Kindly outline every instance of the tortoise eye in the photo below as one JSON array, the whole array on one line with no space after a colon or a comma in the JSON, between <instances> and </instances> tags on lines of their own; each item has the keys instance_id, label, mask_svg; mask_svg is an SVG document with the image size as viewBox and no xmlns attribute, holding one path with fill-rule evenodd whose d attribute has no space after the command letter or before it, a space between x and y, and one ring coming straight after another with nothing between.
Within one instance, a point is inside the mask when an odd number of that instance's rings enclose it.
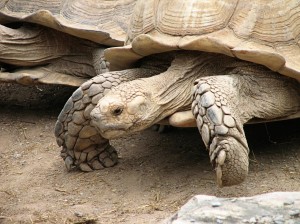
<instances>
[{"instance_id":1,"label":"tortoise eye","mask_svg":"<svg viewBox=\"0 0 300 224\"><path fill-rule=\"evenodd\" d=\"M112 113L114 116L117 116L121 114L123 110L122 108L117 108L113 110Z\"/></svg>"}]
</instances>

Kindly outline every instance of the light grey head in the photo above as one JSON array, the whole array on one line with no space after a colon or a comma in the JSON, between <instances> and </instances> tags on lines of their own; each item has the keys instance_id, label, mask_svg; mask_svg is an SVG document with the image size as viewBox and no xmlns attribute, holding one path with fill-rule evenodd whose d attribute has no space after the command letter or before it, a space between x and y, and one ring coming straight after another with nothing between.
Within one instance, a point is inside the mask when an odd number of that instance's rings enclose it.
<instances>
[{"instance_id":1,"label":"light grey head","mask_svg":"<svg viewBox=\"0 0 300 224\"><path fill-rule=\"evenodd\" d=\"M151 93L147 93L138 85L134 85L140 82L136 80L132 83L128 83L122 84L109 92L100 100L96 106L91 112L92 125L95 126L102 136L109 139L118 137L137 131L142 130L152 125L156 121L155 116L156 105L151 99Z\"/></svg>"}]
</instances>

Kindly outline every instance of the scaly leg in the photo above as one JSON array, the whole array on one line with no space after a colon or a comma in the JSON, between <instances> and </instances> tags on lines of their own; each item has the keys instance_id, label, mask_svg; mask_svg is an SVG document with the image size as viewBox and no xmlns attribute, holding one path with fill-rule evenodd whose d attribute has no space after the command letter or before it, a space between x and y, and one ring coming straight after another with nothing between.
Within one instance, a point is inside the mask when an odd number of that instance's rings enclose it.
<instances>
[{"instance_id":1,"label":"scaly leg","mask_svg":"<svg viewBox=\"0 0 300 224\"><path fill-rule=\"evenodd\" d=\"M150 76L158 73L159 70L138 68L117 72L112 72L101 74L82 84L73 94L66 103L57 120L55 128L55 135L59 146L62 146L61 155L64 160L68 170L78 167L83 171L91 171L113 166L117 163L117 151L110 145L108 140L103 138L90 123L90 113L102 97L113 87L118 85L122 82L133 80L141 77Z\"/></svg>"},{"instance_id":2,"label":"scaly leg","mask_svg":"<svg viewBox=\"0 0 300 224\"><path fill-rule=\"evenodd\" d=\"M246 177L248 173L249 160L248 159L249 150L243 128L243 124L253 118L272 119L289 115L299 111L300 105L299 83L294 80L281 76L272 72L268 72L265 74L243 75L230 75L206 77L196 80L193 97L192 110L204 143L209 150L210 159L216 170L217 178L217 182L219 186L228 186L241 183Z\"/></svg>"}]
</instances>

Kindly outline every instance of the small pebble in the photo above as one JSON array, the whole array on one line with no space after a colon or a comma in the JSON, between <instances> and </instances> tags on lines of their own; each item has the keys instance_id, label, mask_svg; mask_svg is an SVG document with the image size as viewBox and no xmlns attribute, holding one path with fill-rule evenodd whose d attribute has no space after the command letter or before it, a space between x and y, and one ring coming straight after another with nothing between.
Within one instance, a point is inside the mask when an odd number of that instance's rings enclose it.
<instances>
[{"instance_id":1,"label":"small pebble","mask_svg":"<svg viewBox=\"0 0 300 224\"><path fill-rule=\"evenodd\" d=\"M273 220L275 224L283 224L284 222L284 216L282 215L278 215L274 217Z\"/></svg>"},{"instance_id":2,"label":"small pebble","mask_svg":"<svg viewBox=\"0 0 300 224\"><path fill-rule=\"evenodd\" d=\"M78 217L83 217L83 213L79 212L74 212L74 215Z\"/></svg>"},{"instance_id":3,"label":"small pebble","mask_svg":"<svg viewBox=\"0 0 300 224\"><path fill-rule=\"evenodd\" d=\"M229 201L234 202L238 201L237 200L237 198L233 198Z\"/></svg>"},{"instance_id":4,"label":"small pebble","mask_svg":"<svg viewBox=\"0 0 300 224\"><path fill-rule=\"evenodd\" d=\"M217 219L216 222L218 224L223 224L223 221L219 219Z\"/></svg>"},{"instance_id":5,"label":"small pebble","mask_svg":"<svg viewBox=\"0 0 300 224\"><path fill-rule=\"evenodd\" d=\"M289 205L293 205L294 203L294 201L287 201L283 203L285 206Z\"/></svg>"},{"instance_id":6,"label":"small pebble","mask_svg":"<svg viewBox=\"0 0 300 224\"><path fill-rule=\"evenodd\" d=\"M294 210L289 211L289 215L295 217L299 217L300 215L300 210L298 209Z\"/></svg>"},{"instance_id":7,"label":"small pebble","mask_svg":"<svg viewBox=\"0 0 300 224\"><path fill-rule=\"evenodd\" d=\"M268 216L265 216L259 219L259 223L273 223L273 219L272 218Z\"/></svg>"},{"instance_id":8,"label":"small pebble","mask_svg":"<svg viewBox=\"0 0 300 224\"><path fill-rule=\"evenodd\" d=\"M252 223L256 223L256 219L257 218L253 217L251 218L250 218L249 222Z\"/></svg>"},{"instance_id":9,"label":"small pebble","mask_svg":"<svg viewBox=\"0 0 300 224\"><path fill-rule=\"evenodd\" d=\"M218 201L213 202L211 203L212 207L220 207L221 205L222 204Z\"/></svg>"},{"instance_id":10,"label":"small pebble","mask_svg":"<svg viewBox=\"0 0 300 224\"><path fill-rule=\"evenodd\" d=\"M278 220L273 220L274 224L284 224L284 221Z\"/></svg>"}]
</instances>

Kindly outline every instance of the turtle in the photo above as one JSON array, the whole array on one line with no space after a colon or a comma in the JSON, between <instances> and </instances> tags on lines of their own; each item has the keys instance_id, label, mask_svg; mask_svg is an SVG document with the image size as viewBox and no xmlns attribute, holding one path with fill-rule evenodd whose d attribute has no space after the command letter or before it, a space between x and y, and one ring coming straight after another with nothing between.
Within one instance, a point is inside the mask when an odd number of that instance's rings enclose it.
<instances>
[{"instance_id":1,"label":"turtle","mask_svg":"<svg viewBox=\"0 0 300 224\"><path fill-rule=\"evenodd\" d=\"M105 48L113 46L122 46L125 42L128 20L136 1L134 0L98 1L87 0L89 1L77 0L73 1L51 0L46 2L38 0L27 1L25 0L8 0L0 2L0 64L1 68L0 81L5 82L18 83L24 85L33 85L42 84L78 87L84 82L98 74L108 71L109 65L105 60L103 56L103 52Z\"/></svg>"},{"instance_id":2,"label":"turtle","mask_svg":"<svg viewBox=\"0 0 300 224\"><path fill-rule=\"evenodd\" d=\"M257 0L251 2L244 0L220 0L204 1L156 0L142 1L138 0L133 11L124 46L106 49L104 54L110 65L110 72L101 74L82 84L72 95L59 115L55 130L58 145L62 147L61 154L68 169L78 166L81 170L90 171L112 166L117 163L117 152L107 139L113 139L139 131L158 123L167 123L178 127L196 126L209 153L210 160L216 172L217 186L229 186L242 183L247 176L249 168L249 149L243 127L245 123L253 121L260 122L296 118L300 116L300 57L299 39L300 35L300 3L296 0L290 0L284 3L278 0L267 1Z\"/></svg>"}]
</instances>

